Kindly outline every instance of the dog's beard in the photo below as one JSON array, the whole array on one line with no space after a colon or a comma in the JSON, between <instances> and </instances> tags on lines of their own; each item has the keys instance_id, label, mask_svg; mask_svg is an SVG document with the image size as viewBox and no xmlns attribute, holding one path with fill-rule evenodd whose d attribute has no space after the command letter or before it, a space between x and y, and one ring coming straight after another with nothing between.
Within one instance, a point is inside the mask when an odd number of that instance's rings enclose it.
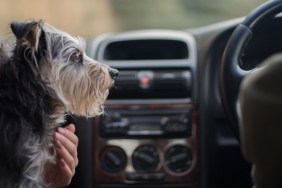
<instances>
[{"instance_id":1,"label":"dog's beard","mask_svg":"<svg viewBox=\"0 0 282 188\"><path fill-rule=\"evenodd\" d=\"M107 66L98 63L89 62L82 65L65 66L61 63L57 63L57 66L54 66L51 71L46 71L53 73L47 77L52 78L49 82L51 87L56 94L58 99L63 103L67 111L79 116L93 117L101 114L105 111L103 105L109 93L109 88L113 85L113 81L109 75Z\"/></svg>"}]
</instances>

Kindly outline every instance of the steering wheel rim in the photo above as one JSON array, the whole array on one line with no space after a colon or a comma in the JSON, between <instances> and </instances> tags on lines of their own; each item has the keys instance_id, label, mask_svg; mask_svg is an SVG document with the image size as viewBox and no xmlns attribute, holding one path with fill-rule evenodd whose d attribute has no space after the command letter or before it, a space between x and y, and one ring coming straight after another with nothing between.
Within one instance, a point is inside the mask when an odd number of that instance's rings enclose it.
<instances>
[{"instance_id":1,"label":"steering wheel rim","mask_svg":"<svg viewBox=\"0 0 282 188\"><path fill-rule=\"evenodd\" d=\"M224 110L231 125L235 133L235 135L239 140L239 132L237 107L237 103L240 86L241 82L245 76L246 76L252 71L247 71L243 70L240 66L241 58L251 38L258 28L262 26L264 22L270 20L279 13L282 12L282 0L272 0L263 4L248 15L244 21L236 27L231 36L225 48L222 60L220 74L220 88L221 98Z\"/></svg>"}]
</instances>

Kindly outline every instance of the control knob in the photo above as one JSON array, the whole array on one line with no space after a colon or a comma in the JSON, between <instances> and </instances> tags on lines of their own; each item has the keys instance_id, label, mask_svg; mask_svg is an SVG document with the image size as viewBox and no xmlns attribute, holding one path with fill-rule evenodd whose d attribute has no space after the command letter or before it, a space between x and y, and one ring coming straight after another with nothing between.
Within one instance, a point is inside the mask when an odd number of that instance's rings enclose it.
<instances>
[{"instance_id":1,"label":"control knob","mask_svg":"<svg viewBox=\"0 0 282 188\"><path fill-rule=\"evenodd\" d=\"M124 169L127 163L127 157L125 153L121 148L114 146L110 146L106 148L103 151L100 156L101 165L104 170L108 172L112 172L113 173L118 172Z\"/></svg>"},{"instance_id":2,"label":"control knob","mask_svg":"<svg viewBox=\"0 0 282 188\"><path fill-rule=\"evenodd\" d=\"M177 173L181 173L185 172L191 167L192 163L192 154L190 150L190 149L183 145L175 145L168 149L168 150L165 155L165 163L169 170L170 169L172 172Z\"/></svg>"},{"instance_id":3,"label":"control knob","mask_svg":"<svg viewBox=\"0 0 282 188\"><path fill-rule=\"evenodd\" d=\"M148 145L144 145L139 147L134 151L132 158L132 161L133 165L136 170L152 170L156 169L159 163L159 156L157 150L154 146Z\"/></svg>"}]
</instances>

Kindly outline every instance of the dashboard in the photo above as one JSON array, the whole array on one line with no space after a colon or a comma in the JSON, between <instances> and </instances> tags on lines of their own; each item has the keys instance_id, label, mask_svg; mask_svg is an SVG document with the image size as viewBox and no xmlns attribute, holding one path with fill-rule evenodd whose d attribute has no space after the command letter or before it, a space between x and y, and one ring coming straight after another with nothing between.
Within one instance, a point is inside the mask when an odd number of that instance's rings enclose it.
<instances>
[{"instance_id":1,"label":"dashboard","mask_svg":"<svg viewBox=\"0 0 282 188\"><path fill-rule=\"evenodd\" d=\"M189 187L194 184L197 171L198 148L197 141L196 111L193 102L196 94L193 88L195 84L196 46L194 37L188 33L184 32L164 30L145 30L105 36L97 39L99 42L94 41L90 48L97 53L91 56L119 70L119 75L111 92L106 105L106 114L97 120L96 136L96 152L93 156L98 159L95 169L96 174L100 174L95 183L96 186L111 187L115 184L121 184L120 187L137 183L156 184L170 184L170 187L179 187L175 184L181 183L180 187L184 186ZM108 185L108 179L113 179L112 183Z\"/></svg>"},{"instance_id":2,"label":"dashboard","mask_svg":"<svg viewBox=\"0 0 282 188\"><path fill-rule=\"evenodd\" d=\"M71 186L76 187L114 188L130 188L134 187L151 188L214 188L251 187L250 166L242 156L238 140L231 129L223 111L218 87L221 58L226 44L235 27L244 19L240 18L198 28L180 31L170 30L141 30L102 35L88 41L87 52L90 57L119 70L119 75L105 105L105 114L99 117L87 120L78 118L75 123L80 125L77 131L80 141L78 150L80 161L75 178ZM260 64L265 58L274 53L280 52L282 48L277 39L281 39L281 17L276 17L257 33L250 42L243 57L241 66L248 70Z\"/></svg>"}]
</instances>

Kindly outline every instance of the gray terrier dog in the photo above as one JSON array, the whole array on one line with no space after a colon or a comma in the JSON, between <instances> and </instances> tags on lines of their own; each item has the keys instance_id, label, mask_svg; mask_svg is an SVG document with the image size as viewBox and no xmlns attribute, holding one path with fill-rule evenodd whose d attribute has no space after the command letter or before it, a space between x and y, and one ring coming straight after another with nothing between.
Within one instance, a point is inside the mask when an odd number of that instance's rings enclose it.
<instances>
[{"instance_id":1,"label":"gray terrier dog","mask_svg":"<svg viewBox=\"0 0 282 188\"><path fill-rule=\"evenodd\" d=\"M118 71L106 65L97 62L88 57L84 52L85 44L81 38L75 38L66 33L55 28L42 21L32 21L22 23L11 23L11 29L15 37L0 43L0 160L0 187L23 188L29 187L33 188L44 187L48 187L48 182L44 182L43 174L46 163L55 162L56 155L52 150L53 147L52 136L56 130L65 120L65 111L80 116L93 117L103 113L103 104L107 97L117 75Z\"/></svg>"}]
</instances>

